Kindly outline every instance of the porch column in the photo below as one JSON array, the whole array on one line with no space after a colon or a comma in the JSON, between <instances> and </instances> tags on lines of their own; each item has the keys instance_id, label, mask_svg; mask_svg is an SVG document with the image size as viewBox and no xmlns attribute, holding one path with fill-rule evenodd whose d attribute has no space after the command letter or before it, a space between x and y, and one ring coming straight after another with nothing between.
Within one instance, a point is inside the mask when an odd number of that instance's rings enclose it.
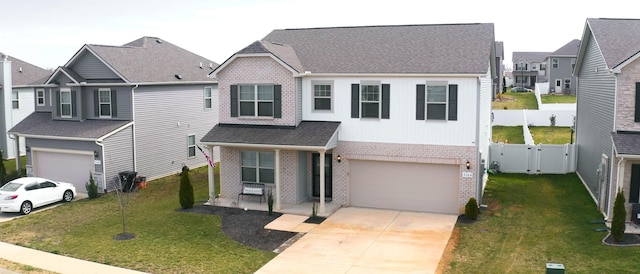
<instances>
[{"instance_id":1,"label":"porch column","mask_svg":"<svg viewBox=\"0 0 640 274\"><path fill-rule=\"evenodd\" d=\"M204 204L207 205L215 205L215 185L214 168L216 168L209 165L208 166L208 178L209 196L209 200ZM210 154L213 160L213 152L214 146L211 146L207 145L206 147L208 148L209 153Z\"/></svg>"},{"instance_id":2,"label":"porch column","mask_svg":"<svg viewBox=\"0 0 640 274\"><path fill-rule=\"evenodd\" d=\"M320 170L320 205L318 211L318 213L324 214L325 212L325 151L319 151L320 155L319 159L320 163L319 162Z\"/></svg>"},{"instance_id":3,"label":"porch column","mask_svg":"<svg viewBox=\"0 0 640 274\"><path fill-rule=\"evenodd\" d=\"M280 151L279 149L275 149L275 170L274 174L275 186L275 204L274 208L277 210L281 210L280 187Z\"/></svg>"}]
</instances>

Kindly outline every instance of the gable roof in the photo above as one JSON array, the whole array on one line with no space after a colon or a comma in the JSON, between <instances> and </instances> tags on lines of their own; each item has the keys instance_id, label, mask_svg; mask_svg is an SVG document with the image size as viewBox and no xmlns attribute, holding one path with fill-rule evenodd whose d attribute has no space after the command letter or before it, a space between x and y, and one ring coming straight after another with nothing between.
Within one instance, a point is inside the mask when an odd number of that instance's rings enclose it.
<instances>
[{"instance_id":1,"label":"gable roof","mask_svg":"<svg viewBox=\"0 0 640 274\"><path fill-rule=\"evenodd\" d=\"M524 59L530 62L538 63L542 63L551 52L513 52L512 55L512 61L514 64L517 60Z\"/></svg>"},{"instance_id":2,"label":"gable roof","mask_svg":"<svg viewBox=\"0 0 640 274\"><path fill-rule=\"evenodd\" d=\"M324 73L392 73L475 74L486 74L490 64L495 65L491 57L495 54L494 27L491 23L476 24L409 25L314 28L302 29L284 29L274 30L259 41L259 45L255 43L235 54L264 53L272 54L299 72Z\"/></svg>"},{"instance_id":3,"label":"gable roof","mask_svg":"<svg viewBox=\"0 0 640 274\"><path fill-rule=\"evenodd\" d=\"M549 55L549 56L568 57L573 57L577 56L580 45L580 40L578 39L574 39L563 46Z\"/></svg>"},{"instance_id":4,"label":"gable roof","mask_svg":"<svg viewBox=\"0 0 640 274\"><path fill-rule=\"evenodd\" d=\"M601 52L606 64L609 69L616 69L624 63L633 58L637 58L640 53L640 19L625 19L603 18L587 18L582 40L585 42L588 37L592 36ZM584 54L585 47L580 48L579 57ZM580 68L577 63L576 68Z\"/></svg>"},{"instance_id":5,"label":"gable roof","mask_svg":"<svg viewBox=\"0 0 640 274\"><path fill-rule=\"evenodd\" d=\"M47 78L52 72L19 59L12 56L6 55L0 52L0 56L6 56L7 60L11 62L12 83L13 87L20 86L34 86L43 85Z\"/></svg>"},{"instance_id":6,"label":"gable roof","mask_svg":"<svg viewBox=\"0 0 640 274\"><path fill-rule=\"evenodd\" d=\"M213 81L208 75L218 64L210 60L179 47L157 37L143 37L121 46L115 46L88 44L82 47L64 66L69 68L80 59L83 54L93 54L116 74L122 77L124 81L131 83L148 83Z\"/></svg>"}]
</instances>

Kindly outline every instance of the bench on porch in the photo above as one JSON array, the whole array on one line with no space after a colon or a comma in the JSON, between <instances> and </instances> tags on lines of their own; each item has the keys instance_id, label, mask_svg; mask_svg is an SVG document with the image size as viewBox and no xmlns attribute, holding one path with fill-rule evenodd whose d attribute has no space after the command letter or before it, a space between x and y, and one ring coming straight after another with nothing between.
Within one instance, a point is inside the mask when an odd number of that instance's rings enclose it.
<instances>
[{"instance_id":1,"label":"bench on porch","mask_svg":"<svg viewBox=\"0 0 640 274\"><path fill-rule=\"evenodd\" d=\"M243 182L242 185L242 189L240 193L238 195L238 204L240 200L241 195L244 199L244 196L259 196L260 201L260 205L264 197L265 193L265 189L264 184L260 183L251 183Z\"/></svg>"}]
</instances>

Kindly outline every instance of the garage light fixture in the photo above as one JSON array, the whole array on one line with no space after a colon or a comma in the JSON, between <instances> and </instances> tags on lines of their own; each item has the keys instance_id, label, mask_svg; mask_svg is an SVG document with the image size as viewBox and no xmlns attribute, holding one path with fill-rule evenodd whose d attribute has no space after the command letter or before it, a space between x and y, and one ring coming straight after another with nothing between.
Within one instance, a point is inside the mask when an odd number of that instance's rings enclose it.
<instances>
[{"instance_id":1,"label":"garage light fixture","mask_svg":"<svg viewBox=\"0 0 640 274\"><path fill-rule=\"evenodd\" d=\"M27 152L30 152L31 150L32 149L28 146L25 147L27 148L25 148Z\"/></svg>"},{"instance_id":2,"label":"garage light fixture","mask_svg":"<svg viewBox=\"0 0 640 274\"><path fill-rule=\"evenodd\" d=\"M467 159L466 164L466 168L469 169L470 169L470 163Z\"/></svg>"},{"instance_id":3,"label":"garage light fixture","mask_svg":"<svg viewBox=\"0 0 640 274\"><path fill-rule=\"evenodd\" d=\"M340 163L342 159L341 160L341 155L338 155L337 158L337 162Z\"/></svg>"},{"instance_id":4,"label":"garage light fixture","mask_svg":"<svg viewBox=\"0 0 640 274\"><path fill-rule=\"evenodd\" d=\"M94 151L94 158L98 158L98 152L96 151Z\"/></svg>"}]
</instances>

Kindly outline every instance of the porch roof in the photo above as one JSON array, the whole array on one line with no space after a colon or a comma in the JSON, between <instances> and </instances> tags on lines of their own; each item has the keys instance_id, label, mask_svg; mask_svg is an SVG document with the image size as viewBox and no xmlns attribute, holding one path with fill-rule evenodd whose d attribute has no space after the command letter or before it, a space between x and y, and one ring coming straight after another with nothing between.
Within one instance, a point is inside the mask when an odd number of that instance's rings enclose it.
<instances>
[{"instance_id":1,"label":"porch roof","mask_svg":"<svg viewBox=\"0 0 640 274\"><path fill-rule=\"evenodd\" d=\"M218 146L272 149L277 148L295 150L328 150L337 147L337 132L341 122L315 121L303 121L297 126L246 125L234 124L219 124L213 127L200 141L204 144Z\"/></svg>"},{"instance_id":2,"label":"porch roof","mask_svg":"<svg viewBox=\"0 0 640 274\"><path fill-rule=\"evenodd\" d=\"M49 139L70 139L94 141L100 139L132 122L128 120L86 120L80 121L52 120L52 114L49 112L33 112L7 132L10 134L17 134L26 137Z\"/></svg>"},{"instance_id":3,"label":"porch roof","mask_svg":"<svg viewBox=\"0 0 640 274\"><path fill-rule=\"evenodd\" d=\"M612 132L611 136L612 136L613 143L616 153L617 157L628 157L632 156L639 157L640 155L640 132Z\"/></svg>"}]
</instances>

